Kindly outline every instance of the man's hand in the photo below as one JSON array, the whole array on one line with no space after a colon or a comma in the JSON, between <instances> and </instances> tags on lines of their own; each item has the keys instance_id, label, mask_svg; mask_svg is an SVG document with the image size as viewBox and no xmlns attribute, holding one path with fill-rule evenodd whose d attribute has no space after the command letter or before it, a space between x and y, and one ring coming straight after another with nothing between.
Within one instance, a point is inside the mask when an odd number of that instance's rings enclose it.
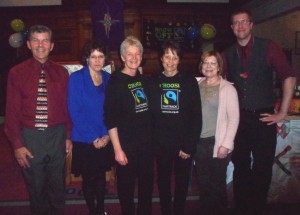
<instances>
[{"instance_id":1,"label":"man's hand","mask_svg":"<svg viewBox=\"0 0 300 215\"><path fill-rule=\"evenodd\" d=\"M21 166L19 167L25 168L29 168L30 166L28 159L28 158L32 159L33 157L32 153L24 146L23 147L16 149L15 149L14 153L19 165Z\"/></svg>"},{"instance_id":2,"label":"man's hand","mask_svg":"<svg viewBox=\"0 0 300 215\"><path fill-rule=\"evenodd\" d=\"M72 141L68 139L66 141L66 157L67 157L71 154L73 146Z\"/></svg>"},{"instance_id":3,"label":"man's hand","mask_svg":"<svg viewBox=\"0 0 300 215\"><path fill-rule=\"evenodd\" d=\"M264 113L259 116L261 116L260 120L267 123L267 125L271 125L281 121L284 120L287 115L288 114L286 114L279 112L274 114Z\"/></svg>"}]
</instances>

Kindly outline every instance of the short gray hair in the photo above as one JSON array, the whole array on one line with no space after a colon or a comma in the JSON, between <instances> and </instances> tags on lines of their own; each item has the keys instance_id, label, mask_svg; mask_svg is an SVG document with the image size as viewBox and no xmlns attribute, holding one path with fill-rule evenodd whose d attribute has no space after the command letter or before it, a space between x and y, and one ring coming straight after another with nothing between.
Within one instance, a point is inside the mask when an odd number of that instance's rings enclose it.
<instances>
[{"instance_id":1,"label":"short gray hair","mask_svg":"<svg viewBox=\"0 0 300 215\"><path fill-rule=\"evenodd\" d=\"M129 36L125 38L125 40L121 43L120 50L120 55L123 56L126 54L126 49L130 46L134 46L138 48L139 48L139 49L142 55L143 53L143 47L139 39L133 36Z\"/></svg>"},{"instance_id":2,"label":"short gray hair","mask_svg":"<svg viewBox=\"0 0 300 215\"><path fill-rule=\"evenodd\" d=\"M34 25L30 27L28 36L28 40L30 40L32 35L32 34L37 33L48 33L49 35L50 40L52 40L52 31L49 27L42 25Z\"/></svg>"}]
</instances>

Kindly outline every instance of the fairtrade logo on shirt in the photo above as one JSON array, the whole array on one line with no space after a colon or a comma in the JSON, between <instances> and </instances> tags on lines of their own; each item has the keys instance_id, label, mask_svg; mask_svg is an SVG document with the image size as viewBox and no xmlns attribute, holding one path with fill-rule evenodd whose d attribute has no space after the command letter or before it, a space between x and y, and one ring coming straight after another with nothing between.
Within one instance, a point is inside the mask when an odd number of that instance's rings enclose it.
<instances>
[{"instance_id":1,"label":"fairtrade logo on shirt","mask_svg":"<svg viewBox=\"0 0 300 215\"><path fill-rule=\"evenodd\" d=\"M134 88L136 89L131 89L131 91L135 101L135 106L136 112L140 112L144 111L148 109L148 103L147 98L143 90L143 88Z\"/></svg>"},{"instance_id":2,"label":"fairtrade logo on shirt","mask_svg":"<svg viewBox=\"0 0 300 215\"><path fill-rule=\"evenodd\" d=\"M164 110L168 110L172 111L180 109L179 108L179 104L178 100L179 90L177 89L165 89L164 88L163 93L161 96L161 109Z\"/></svg>"}]
</instances>

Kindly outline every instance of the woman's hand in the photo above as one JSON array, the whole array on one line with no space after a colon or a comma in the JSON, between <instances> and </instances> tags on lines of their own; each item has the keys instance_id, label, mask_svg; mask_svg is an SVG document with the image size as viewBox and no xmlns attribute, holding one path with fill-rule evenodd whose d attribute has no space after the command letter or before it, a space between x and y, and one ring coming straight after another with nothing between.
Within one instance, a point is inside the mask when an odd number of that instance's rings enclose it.
<instances>
[{"instance_id":1,"label":"woman's hand","mask_svg":"<svg viewBox=\"0 0 300 215\"><path fill-rule=\"evenodd\" d=\"M180 149L179 156L180 157L183 159L187 159L190 158L190 155L186 153L181 150Z\"/></svg>"},{"instance_id":2,"label":"woman's hand","mask_svg":"<svg viewBox=\"0 0 300 215\"><path fill-rule=\"evenodd\" d=\"M106 135L100 138L98 138L92 142L94 143L93 144L95 148L99 149L104 147L109 143L110 139L108 135Z\"/></svg>"},{"instance_id":3,"label":"woman's hand","mask_svg":"<svg viewBox=\"0 0 300 215\"><path fill-rule=\"evenodd\" d=\"M119 164L123 166L128 164L128 160L126 155L124 151L122 150L117 150L119 151L115 151L115 159Z\"/></svg>"},{"instance_id":4,"label":"woman's hand","mask_svg":"<svg viewBox=\"0 0 300 215\"><path fill-rule=\"evenodd\" d=\"M226 158L229 152L229 149L226 148L222 146L220 146L217 153L217 157L221 159L222 159Z\"/></svg>"}]
</instances>

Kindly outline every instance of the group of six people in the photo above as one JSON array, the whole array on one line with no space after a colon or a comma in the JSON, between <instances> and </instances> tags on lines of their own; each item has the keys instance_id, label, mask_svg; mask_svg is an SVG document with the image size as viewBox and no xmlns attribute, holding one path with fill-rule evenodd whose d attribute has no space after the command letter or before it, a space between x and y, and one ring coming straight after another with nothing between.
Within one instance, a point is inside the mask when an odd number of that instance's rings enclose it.
<instances>
[{"instance_id":1,"label":"group of six people","mask_svg":"<svg viewBox=\"0 0 300 215\"><path fill-rule=\"evenodd\" d=\"M231 14L231 27L237 39L236 43L221 54L214 50L205 52L201 55L199 70L203 77L199 82L189 73L179 70L178 66L182 57L182 51L179 43L169 40L162 44L160 55L163 71L149 79L138 72L142 62L143 47L140 41L132 35L125 38L120 47L120 54L123 65L122 69L111 74L102 70L107 60L106 44L94 39L85 45L82 60L83 68L69 76L66 70L48 57L54 46L52 39L52 32L47 26L37 25L30 28L27 44L34 57L10 69L8 80L5 131L14 148L15 156L23 171L29 192L31 211L34 215L51 214L55 215L64 214L65 195L64 186L64 171L65 157L72 153L72 173L82 176L82 190L90 215L105 215L104 201L106 184L105 173L112 165L111 150L112 146L116 163L117 190L123 215L152 215L152 196L154 180L154 169L156 169L161 211L162 215L184 215L191 169L195 165L200 193L199 214L227 214L227 199L226 174L228 163L232 160L235 168L233 182L235 209L235 214L262 214L267 201L267 194L271 180L273 160L276 144L276 123L286 118L295 83L295 71L288 63L284 54L276 44L271 41L255 37L251 33L253 21L250 13L244 9ZM283 96L280 110L274 113L275 99L273 92L273 70L283 82ZM134 200L136 179L138 190L138 201L136 210ZM171 187L173 174L175 187Z\"/></svg>"}]
</instances>

